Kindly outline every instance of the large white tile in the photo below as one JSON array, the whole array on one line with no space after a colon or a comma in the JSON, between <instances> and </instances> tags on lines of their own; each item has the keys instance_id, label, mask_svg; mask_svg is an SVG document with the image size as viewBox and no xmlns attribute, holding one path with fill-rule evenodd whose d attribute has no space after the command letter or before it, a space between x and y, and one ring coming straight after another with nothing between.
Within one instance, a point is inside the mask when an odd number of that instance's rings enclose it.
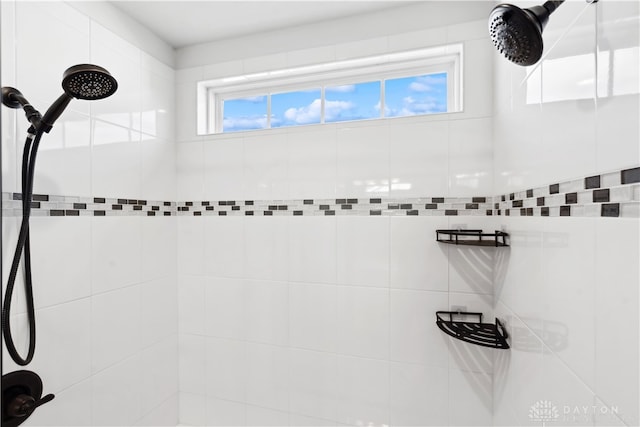
<instances>
[{"instance_id":1,"label":"large white tile","mask_svg":"<svg viewBox=\"0 0 640 427\"><path fill-rule=\"evenodd\" d=\"M244 222L245 272L245 277L252 279L265 280L286 280L288 276L288 219L284 217L257 217L248 219Z\"/></svg>"},{"instance_id":2,"label":"large white tile","mask_svg":"<svg viewBox=\"0 0 640 427\"><path fill-rule=\"evenodd\" d=\"M206 378L205 374L206 358L206 338L202 336L185 334L180 334L179 339L179 359L178 363L179 377L179 388L180 392L184 392L198 394L204 396L206 392Z\"/></svg>"},{"instance_id":3,"label":"large white tile","mask_svg":"<svg viewBox=\"0 0 640 427\"><path fill-rule=\"evenodd\" d=\"M389 426L389 397L390 371L389 362L340 356L337 361L337 376L338 380L336 390L338 400L337 411L337 420L348 425Z\"/></svg>"},{"instance_id":4,"label":"large white tile","mask_svg":"<svg viewBox=\"0 0 640 427\"><path fill-rule=\"evenodd\" d=\"M141 368L143 362L140 355L125 360L92 377L92 425L100 426L131 425L141 417L141 396L144 390L140 386L142 378Z\"/></svg>"},{"instance_id":5,"label":"large white tile","mask_svg":"<svg viewBox=\"0 0 640 427\"><path fill-rule=\"evenodd\" d=\"M202 218L204 221L205 245L205 271L209 276L230 277L243 277L244 273L244 221L242 217L207 216Z\"/></svg>"},{"instance_id":6,"label":"large white tile","mask_svg":"<svg viewBox=\"0 0 640 427\"><path fill-rule=\"evenodd\" d=\"M64 4L47 5L28 2L16 2L16 63L17 87L34 106L44 114L48 106L63 93L61 86L63 72L70 66L89 62L89 19L75 11L71 6ZM70 107L77 111L88 112L88 103L75 100ZM46 35L34 30L47 28ZM37 56L27 52L40 52ZM47 64L46 71L40 64Z\"/></svg>"},{"instance_id":7,"label":"large white tile","mask_svg":"<svg viewBox=\"0 0 640 427\"><path fill-rule=\"evenodd\" d=\"M289 283L289 346L331 352L336 350L338 330L337 325L337 286L314 284Z\"/></svg>"},{"instance_id":8,"label":"large white tile","mask_svg":"<svg viewBox=\"0 0 640 427\"><path fill-rule=\"evenodd\" d=\"M181 392L179 395L179 419L180 423L192 426L203 426L207 425L206 419L207 405L207 400L204 394L196 394Z\"/></svg>"},{"instance_id":9,"label":"large white tile","mask_svg":"<svg viewBox=\"0 0 640 427\"><path fill-rule=\"evenodd\" d=\"M392 290L390 306L390 359L395 361L424 364L444 367L448 366L447 348L448 342L445 335L440 331L435 322L435 312L446 309L448 301L448 295L444 292L433 292Z\"/></svg>"},{"instance_id":10,"label":"large white tile","mask_svg":"<svg viewBox=\"0 0 640 427\"><path fill-rule=\"evenodd\" d=\"M446 368L422 366L420 365L391 363L390 370L390 426L405 426L448 425L448 372Z\"/></svg>"},{"instance_id":11,"label":"large white tile","mask_svg":"<svg viewBox=\"0 0 640 427\"><path fill-rule=\"evenodd\" d=\"M281 199L288 197L287 173L287 138L285 133L278 133L274 134L264 134L244 137L243 163L244 167L244 197L248 199L266 200Z\"/></svg>"},{"instance_id":12,"label":"large white tile","mask_svg":"<svg viewBox=\"0 0 640 427\"><path fill-rule=\"evenodd\" d=\"M244 172L243 165L243 139L239 137L222 139L217 137L203 142L204 156L204 199L209 200L236 200L244 198L243 179Z\"/></svg>"},{"instance_id":13,"label":"large white tile","mask_svg":"<svg viewBox=\"0 0 640 427\"><path fill-rule=\"evenodd\" d=\"M91 122L88 117L68 110L58 120L50 133L43 136L38 152L37 165L34 181L34 192L43 194L70 195L87 197L91 196L91 168L92 164L90 147L91 135ZM20 117L18 128L19 139L26 134L28 122Z\"/></svg>"},{"instance_id":14,"label":"large white tile","mask_svg":"<svg viewBox=\"0 0 640 427\"><path fill-rule=\"evenodd\" d=\"M389 355L389 290L372 288L343 286L337 288L337 323L338 329L337 352L341 354L382 359L387 359Z\"/></svg>"},{"instance_id":15,"label":"large white tile","mask_svg":"<svg viewBox=\"0 0 640 427\"><path fill-rule=\"evenodd\" d=\"M175 126L176 139L180 144L184 141L192 141L198 139L198 125L197 121L198 113L197 87L194 81L186 83L177 83L175 86L175 100L176 104L175 113Z\"/></svg>"},{"instance_id":16,"label":"large white tile","mask_svg":"<svg viewBox=\"0 0 640 427\"><path fill-rule=\"evenodd\" d=\"M456 120L449 121L449 196L456 197L485 196L493 194L493 141L492 120L488 118L480 119Z\"/></svg>"},{"instance_id":17,"label":"large white tile","mask_svg":"<svg viewBox=\"0 0 640 427\"><path fill-rule=\"evenodd\" d=\"M457 426L480 425L492 425L493 402L492 375L484 373L468 372L453 369L449 371L449 425Z\"/></svg>"},{"instance_id":18,"label":"large white tile","mask_svg":"<svg viewBox=\"0 0 640 427\"><path fill-rule=\"evenodd\" d=\"M94 217L91 224L92 230L92 293L98 293L117 289L137 283L141 281L142 235L142 218L133 216L113 216L109 217Z\"/></svg>"},{"instance_id":19,"label":"large white tile","mask_svg":"<svg viewBox=\"0 0 640 427\"><path fill-rule=\"evenodd\" d=\"M93 21L91 27L91 61L107 69L118 82L118 90L111 96L92 104L92 115L96 118L136 130L140 130L140 115L142 104L140 58L140 51L115 34Z\"/></svg>"},{"instance_id":20,"label":"large white tile","mask_svg":"<svg viewBox=\"0 0 640 427\"><path fill-rule=\"evenodd\" d=\"M266 345L247 343L246 382L246 402L252 404L276 410L287 411L289 403L289 353L287 348Z\"/></svg>"},{"instance_id":21,"label":"large white tile","mask_svg":"<svg viewBox=\"0 0 640 427\"><path fill-rule=\"evenodd\" d=\"M321 130L315 127L310 131L291 130L287 135L288 143L288 163L289 197L293 199L325 198L330 199L336 196L336 133L334 129Z\"/></svg>"},{"instance_id":22,"label":"large white tile","mask_svg":"<svg viewBox=\"0 0 640 427\"><path fill-rule=\"evenodd\" d=\"M596 221L596 280L595 297L597 302L595 308L595 392L604 401L617 406L619 411L617 415L629 425L634 425L639 423L638 370L638 291L639 273L638 262L640 255L638 239L633 237L640 234L640 225L637 219L613 219L603 218Z\"/></svg>"},{"instance_id":23,"label":"large white tile","mask_svg":"<svg viewBox=\"0 0 640 427\"><path fill-rule=\"evenodd\" d=\"M177 217L177 269L180 275L203 275L205 271L205 232L204 234L205 219L200 217L189 216Z\"/></svg>"},{"instance_id":24,"label":"large white tile","mask_svg":"<svg viewBox=\"0 0 640 427\"><path fill-rule=\"evenodd\" d=\"M567 426L576 425L582 426L587 425L593 425L595 418L595 414L593 410L594 400L594 392L583 382L554 354L545 348L543 352L544 390L542 394L542 399L552 402L558 408L559 416L555 421ZM536 403L535 400L532 405Z\"/></svg>"},{"instance_id":25,"label":"large white tile","mask_svg":"<svg viewBox=\"0 0 640 427\"><path fill-rule=\"evenodd\" d=\"M389 133L394 136L389 148L390 168L390 192L393 197L419 197L432 196L441 197L448 194L448 186L449 126L448 121L430 121L421 123L409 124L404 122L390 125Z\"/></svg>"},{"instance_id":26,"label":"large white tile","mask_svg":"<svg viewBox=\"0 0 640 427\"><path fill-rule=\"evenodd\" d=\"M148 348L140 354L144 362L141 366L141 385L140 389L145 391L141 395L141 409L143 414L147 414L177 393L178 389L178 356L177 335L172 335L166 339Z\"/></svg>"},{"instance_id":27,"label":"large white tile","mask_svg":"<svg viewBox=\"0 0 640 427\"><path fill-rule=\"evenodd\" d=\"M464 87L463 96L463 110L460 115L464 117L490 117L492 113L494 88L493 83L493 59L495 54L495 50L488 38L483 38L479 39L469 40L464 41L464 58L463 83ZM451 34L448 34L448 39L452 39ZM490 11L487 10L487 17Z\"/></svg>"},{"instance_id":28,"label":"large white tile","mask_svg":"<svg viewBox=\"0 0 640 427\"><path fill-rule=\"evenodd\" d=\"M76 218L56 217L32 217L30 221L30 230L32 265L32 272L34 284L34 298L37 307L43 307L65 302L89 296L91 291L91 219L81 217ZM4 251L13 256L13 248L9 249L5 246Z\"/></svg>"},{"instance_id":29,"label":"large white tile","mask_svg":"<svg viewBox=\"0 0 640 427\"><path fill-rule=\"evenodd\" d=\"M637 143L639 136L639 128L633 124L639 112L638 94L640 90L637 77L639 70L639 30L634 18L640 15L638 3L634 2L614 2L600 5L597 15L597 134L597 171L609 170L637 164L640 148Z\"/></svg>"},{"instance_id":30,"label":"large white tile","mask_svg":"<svg viewBox=\"0 0 640 427\"><path fill-rule=\"evenodd\" d=\"M248 318L247 311L247 293L246 286L243 280L239 279L225 278L207 278L204 291L205 332L207 336L211 336L223 338L244 339L246 335L246 323Z\"/></svg>"},{"instance_id":31,"label":"large white tile","mask_svg":"<svg viewBox=\"0 0 640 427\"><path fill-rule=\"evenodd\" d=\"M595 365L595 322L585 322L584 319L593 319L597 304L595 298L595 267L597 242L595 236L595 219L587 218L548 218L544 232L543 251L543 260L546 267L544 278L544 310L543 330L550 334L543 334L543 341L554 353L590 387L594 387ZM566 334L566 340L560 341L560 346L555 338L558 332Z\"/></svg>"},{"instance_id":32,"label":"large white tile","mask_svg":"<svg viewBox=\"0 0 640 427\"><path fill-rule=\"evenodd\" d=\"M204 277L192 276L180 276L178 280L178 328L181 333L186 333L204 335L206 330L205 325L206 320L205 309L206 305L205 298L206 280Z\"/></svg>"},{"instance_id":33,"label":"large white tile","mask_svg":"<svg viewBox=\"0 0 640 427\"><path fill-rule=\"evenodd\" d=\"M140 285L141 299L141 311L142 325L141 323L142 346L146 347L162 340L169 336L176 334L178 329L178 312L179 308L177 302L178 296L177 281L175 277L167 277L161 279L151 280Z\"/></svg>"},{"instance_id":34,"label":"large white tile","mask_svg":"<svg viewBox=\"0 0 640 427\"><path fill-rule=\"evenodd\" d=\"M273 427L289 425L289 413L265 408L251 405L246 405L246 425L249 426L274 426Z\"/></svg>"},{"instance_id":35,"label":"large white tile","mask_svg":"<svg viewBox=\"0 0 640 427\"><path fill-rule=\"evenodd\" d=\"M363 198L388 196L390 190L389 175L389 134L388 127L383 124L374 126L369 124L366 126L357 126L341 128L337 130L337 166L336 197L358 197Z\"/></svg>"},{"instance_id":36,"label":"large white tile","mask_svg":"<svg viewBox=\"0 0 640 427\"><path fill-rule=\"evenodd\" d=\"M140 142L140 134L125 127L118 126L102 121L92 120L92 192L95 197L128 198L137 198L141 197L142 179L141 169L142 163L142 146Z\"/></svg>"},{"instance_id":37,"label":"large white tile","mask_svg":"<svg viewBox=\"0 0 640 427\"><path fill-rule=\"evenodd\" d=\"M142 152L141 185L141 197L148 200L171 201L177 199L176 149L176 145L170 141L159 139L142 134L141 148Z\"/></svg>"},{"instance_id":38,"label":"large white tile","mask_svg":"<svg viewBox=\"0 0 640 427\"><path fill-rule=\"evenodd\" d=\"M390 288L429 290L448 291L448 246L436 244L432 241L436 229L446 229L448 224L446 218L412 217L391 217L390 222Z\"/></svg>"},{"instance_id":39,"label":"large white tile","mask_svg":"<svg viewBox=\"0 0 640 427\"><path fill-rule=\"evenodd\" d=\"M241 402L245 402L247 375L247 366L246 343L238 341L214 338L207 338L206 349L206 393L208 398L225 399Z\"/></svg>"},{"instance_id":40,"label":"large white tile","mask_svg":"<svg viewBox=\"0 0 640 427\"><path fill-rule=\"evenodd\" d=\"M45 393L56 393L72 385L88 378L91 373L91 326L89 320L91 316L91 304L88 298L78 300L37 311L37 343L35 355L30 368L39 373L43 381Z\"/></svg>"},{"instance_id":41,"label":"large white tile","mask_svg":"<svg viewBox=\"0 0 640 427\"><path fill-rule=\"evenodd\" d=\"M388 287L389 281L389 218L339 216L337 220L337 283L374 287Z\"/></svg>"},{"instance_id":42,"label":"large white tile","mask_svg":"<svg viewBox=\"0 0 640 427\"><path fill-rule=\"evenodd\" d=\"M448 249L449 267L449 290L457 292L462 292L486 294L490 295L493 294L493 281L494 277L495 259L501 248L449 245Z\"/></svg>"},{"instance_id":43,"label":"large white tile","mask_svg":"<svg viewBox=\"0 0 640 427\"><path fill-rule=\"evenodd\" d=\"M245 405L241 403L225 400L213 398L207 398L206 403L206 426L242 426L246 425L246 414Z\"/></svg>"},{"instance_id":44,"label":"large white tile","mask_svg":"<svg viewBox=\"0 0 640 427\"><path fill-rule=\"evenodd\" d=\"M141 132L170 140L174 139L175 94L174 90L167 90L167 88L173 89L174 85L174 80L172 75L167 76L160 73L154 72L157 67L152 70L142 68L140 72L141 84Z\"/></svg>"},{"instance_id":45,"label":"large white tile","mask_svg":"<svg viewBox=\"0 0 640 427\"><path fill-rule=\"evenodd\" d=\"M141 348L142 343L141 330L141 290L139 286L133 286L98 295L92 298L91 326L92 330L91 336L92 344L92 372L98 372L137 353Z\"/></svg>"},{"instance_id":46,"label":"large white tile","mask_svg":"<svg viewBox=\"0 0 640 427\"><path fill-rule=\"evenodd\" d=\"M289 306L288 297L288 287L286 283L266 281L259 281L247 280L246 285L246 339L250 341L278 345L288 345L288 330L289 324L288 317Z\"/></svg>"},{"instance_id":47,"label":"large white tile","mask_svg":"<svg viewBox=\"0 0 640 427\"><path fill-rule=\"evenodd\" d=\"M178 425L179 413L179 404L178 395L175 394L143 416L136 424L136 426L150 426L158 427L162 426L166 427L170 427Z\"/></svg>"},{"instance_id":48,"label":"large white tile","mask_svg":"<svg viewBox=\"0 0 640 427\"><path fill-rule=\"evenodd\" d=\"M337 356L329 353L324 353L301 350L290 350L290 360L290 412L317 418L329 420L336 420L337 410L337 395L336 391L337 379Z\"/></svg>"},{"instance_id":49,"label":"large white tile","mask_svg":"<svg viewBox=\"0 0 640 427\"><path fill-rule=\"evenodd\" d=\"M543 291L540 285L544 282L544 276L545 266L543 262L543 232L547 218L534 218L506 217L502 219L506 231L510 234L510 248L506 251L498 251L496 260L494 284L495 298L498 299L516 313L519 317L529 328L542 332Z\"/></svg>"},{"instance_id":50,"label":"large white tile","mask_svg":"<svg viewBox=\"0 0 640 427\"><path fill-rule=\"evenodd\" d=\"M140 224L142 229L142 281L160 278L176 274L177 230L177 222L175 217L158 217L156 218L143 219Z\"/></svg>"},{"instance_id":51,"label":"large white tile","mask_svg":"<svg viewBox=\"0 0 640 427\"><path fill-rule=\"evenodd\" d=\"M336 279L336 219L332 217L292 217L289 221L289 280L299 282L335 283Z\"/></svg>"},{"instance_id":52,"label":"large white tile","mask_svg":"<svg viewBox=\"0 0 640 427\"><path fill-rule=\"evenodd\" d=\"M493 380L493 406L494 422L498 425L525 425L532 422L529 416L531 407L539 401L548 399L545 393L545 373L543 363L543 344L536 334L501 304L498 304L497 311L499 318L503 320L510 336L508 341L511 348L505 351L495 351L495 366Z\"/></svg>"},{"instance_id":53,"label":"large white tile","mask_svg":"<svg viewBox=\"0 0 640 427\"><path fill-rule=\"evenodd\" d=\"M205 200L204 195L204 176L205 166L203 152L203 144L200 140L193 142L185 142L176 144L176 162L177 184L177 198L181 201L198 201Z\"/></svg>"}]
</instances>

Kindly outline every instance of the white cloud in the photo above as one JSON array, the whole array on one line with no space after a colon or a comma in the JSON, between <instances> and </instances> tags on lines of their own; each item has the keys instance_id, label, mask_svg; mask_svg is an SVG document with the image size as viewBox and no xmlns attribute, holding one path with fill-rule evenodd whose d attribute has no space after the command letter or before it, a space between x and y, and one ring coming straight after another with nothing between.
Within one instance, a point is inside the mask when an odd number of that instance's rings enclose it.
<instances>
[{"instance_id":1,"label":"white cloud","mask_svg":"<svg viewBox=\"0 0 640 427\"><path fill-rule=\"evenodd\" d=\"M261 129L266 128L267 122L267 116L253 116L251 117L240 117L224 118L223 123L223 128L227 131L242 130L257 129Z\"/></svg>"},{"instance_id":2,"label":"white cloud","mask_svg":"<svg viewBox=\"0 0 640 427\"><path fill-rule=\"evenodd\" d=\"M312 103L307 106L302 107L298 108L293 107L288 109L284 112L284 117L289 121L295 122L297 124L301 124L316 123L320 121L321 107L321 99L315 99Z\"/></svg>"},{"instance_id":3,"label":"white cloud","mask_svg":"<svg viewBox=\"0 0 640 427\"><path fill-rule=\"evenodd\" d=\"M285 111L284 116L287 120L300 124L317 123L320 121L321 109L321 99L317 99L307 106L296 108L290 108ZM330 121L338 116L343 112L353 108L354 106L351 102L343 101L325 101L325 120Z\"/></svg>"},{"instance_id":4,"label":"white cloud","mask_svg":"<svg viewBox=\"0 0 640 427\"><path fill-rule=\"evenodd\" d=\"M342 86L329 87L325 88L325 91L328 92L347 93L350 93L355 91L355 85L340 85Z\"/></svg>"},{"instance_id":5,"label":"white cloud","mask_svg":"<svg viewBox=\"0 0 640 427\"><path fill-rule=\"evenodd\" d=\"M409 89L412 91L417 92L427 92L431 90L431 86L428 85L424 83L416 81L414 81L409 85Z\"/></svg>"},{"instance_id":6,"label":"white cloud","mask_svg":"<svg viewBox=\"0 0 640 427\"><path fill-rule=\"evenodd\" d=\"M409 86L409 90L416 92L426 92L433 91L439 89L439 86L446 84L446 75L427 75L425 76L416 77L414 81L411 82Z\"/></svg>"},{"instance_id":7,"label":"white cloud","mask_svg":"<svg viewBox=\"0 0 640 427\"><path fill-rule=\"evenodd\" d=\"M442 112L446 111L446 105L439 103L437 99L430 97L419 99L410 96L403 98L403 107L398 113L398 115L402 116Z\"/></svg>"}]
</instances>

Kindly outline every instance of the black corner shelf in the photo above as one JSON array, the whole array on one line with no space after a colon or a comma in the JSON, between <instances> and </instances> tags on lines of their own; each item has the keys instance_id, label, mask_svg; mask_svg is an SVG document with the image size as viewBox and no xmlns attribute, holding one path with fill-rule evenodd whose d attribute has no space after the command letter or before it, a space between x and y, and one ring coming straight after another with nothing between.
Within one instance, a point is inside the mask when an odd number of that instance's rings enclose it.
<instances>
[{"instance_id":1,"label":"black corner shelf","mask_svg":"<svg viewBox=\"0 0 640 427\"><path fill-rule=\"evenodd\" d=\"M500 349L509 349L509 345L506 340L508 335L504 327L496 317L495 324L487 323L482 323L482 313L466 312L439 311L435 313L437 318L436 324L442 331L451 336L460 340L470 343L485 347ZM473 320L477 319L477 321L469 321L470 317ZM454 317L460 319L454 321Z\"/></svg>"},{"instance_id":2,"label":"black corner shelf","mask_svg":"<svg viewBox=\"0 0 640 427\"><path fill-rule=\"evenodd\" d=\"M469 229L461 230L441 229L436 231L436 240L442 243L472 246L495 247L508 247L507 238L510 234L500 231L496 231L492 233L485 233L481 230L475 230Z\"/></svg>"}]
</instances>

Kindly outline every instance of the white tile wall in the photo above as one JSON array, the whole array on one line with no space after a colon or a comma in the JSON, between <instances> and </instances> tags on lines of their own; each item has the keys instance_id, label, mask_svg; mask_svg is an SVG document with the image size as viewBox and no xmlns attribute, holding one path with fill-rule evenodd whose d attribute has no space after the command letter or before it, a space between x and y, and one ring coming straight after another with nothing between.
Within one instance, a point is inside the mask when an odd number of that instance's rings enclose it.
<instances>
[{"instance_id":1,"label":"white tile wall","mask_svg":"<svg viewBox=\"0 0 640 427\"><path fill-rule=\"evenodd\" d=\"M176 425L178 420L177 295L176 264L177 235L175 218L154 218L150 222L130 217L32 217L30 227L38 341L34 360L27 368L42 376L45 393L56 393L56 399L40 408L24 425L41 426L136 425ZM102 26L90 12L83 12L64 2L22 2L2 1L2 84L17 87L42 113L62 93L61 78L67 68L78 63L95 63L108 69L119 82L119 90L110 98L94 102L74 100L49 133L43 137L38 157L34 188L35 193L82 197L111 197L154 200L176 200L173 92L174 70L144 52L148 46L134 45ZM22 113L2 108L3 191L19 191L19 173L26 122ZM13 321L22 353L24 345L24 297L19 289L14 300ZM3 218L3 266L7 266L15 243L16 222ZM4 356L3 373L19 369ZM147 31L132 25L127 30L129 35ZM109 4L101 12L118 14Z\"/></svg>"},{"instance_id":2,"label":"white tile wall","mask_svg":"<svg viewBox=\"0 0 640 427\"><path fill-rule=\"evenodd\" d=\"M633 425L638 423L638 294L638 220L601 218L544 218L502 218L498 221L511 236L511 249L496 265L495 280L496 315L505 319L511 334L512 350L495 358L493 416L495 425L519 425L532 423L528 410L539 401L549 401L558 411L556 422L566 425ZM637 165L639 158L637 115L639 91L636 78L626 72L637 74L638 30L637 20L640 10L636 2L614 2L589 5L567 2L551 18L544 35L548 56L535 71L514 66L495 54L494 179L497 194L559 182L568 177L587 176ZM583 11L574 26L568 25ZM621 332L620 324L630 325Z\"/></svg>"},{"instance_id":3,"label":"white tile wall","mask_svg":"<svg viewBox=\"0 0 640 427\"><path fill-rule=\"evenodd\" d=\"M453 226L493 228L495 221L462 218L341 217L191 217L147 219L131 217L59 219L39 218L32 222L37 277L57 276L50 287L37 288L42 341L35 364L57 399L30 419L30 425L176 425L231 425L509 425L530 423L529 408L542 398L558 406L617 405L621 411L610 418L561 419L566 424L638 424L637 367L637 341L611 332L619 322L637 325L637 294L629 284L637 281L637 220L501 218L498 222L513 236L509 250L460 250L435 243L434 230ZM174 91L158 90L174 85L173 71L87 16L58 2L39 9L35 4L2 2L3 84L15 84L35 103L45 105L59 95L58 75L35 74L23 49L36 39L18 24L27 16L56 29L46 43L73 46L62 56L48 55L53 68L91 60L107 67L120 80L119 96L94 104L73 102L43 148L36 192L175 200L277 200L346 197L488 196L638 164L637 102L638 90L630 81L638 56L637 27L638 5L627 2L599 3L587 11L540 68L530 76L495 57L481 21L430 28L350 43L283 52L177 71ZM465 42L464 111L450 116L402 118L381 122L347 123L228 136L196 136L196 80L384 51L435 45L455 41ZM507 352L472 347L445 337L434 324L434 311L461 305L506 319L513 348ZM572 74L556 73L553 61L581 54L598 56L598 67L587 66L584 85L571 88L592 93L585 99L558 99L557 79L572 79ZM16 190L20 145L15 140L14 112L3 110L3 190ZM566 3L553 17L546 33L549 47L583 5ZM15 239L15 224L3 217L3 236ZM77 356L61 376L69 347ZM15 41L5 37L5 28L18 28ZM70 401L81 405L69 420ZM618 62L607 62L613 50Z\"/></svg>"},{"instance_id":4,"label":"white tile wall","mask_svg":"<svg viewBox=\"0 0 640 427\"><path fill-rule=\"evenodd\" d=\"M474 405L483 423L491 423L491 351L472 351L473 367L457 363L449 341L435 325L435 312L461 303L491 314L493 252L469 252L451 257L449 248L435 243L435 229L453 226L494 227L492 222L459 218L431 217L290 216L178 217L178 266L180 273L181 422L189 424L304 425L436 425L467 422L459 407L450 406L451 399ZM421 41L403 34L240 60L180 70L178 76L177 140L178 200L233 200L242 205L245 200L284 200L358 198L360 203L376 197L453 197L493 195L491 85L486 84L493 69L483 23L479 21L457 28L440 27L419 34L427 36ZM447 38L466 43L465 112L448 115L333 124L202 137L195 133L195 83L204 77L228 75L388 51L390 44L406 49L445 43ZM464 391L450 389L449 365L458 373L454 389L468 382L473 386Z\"/></svg>"}]
</instances>

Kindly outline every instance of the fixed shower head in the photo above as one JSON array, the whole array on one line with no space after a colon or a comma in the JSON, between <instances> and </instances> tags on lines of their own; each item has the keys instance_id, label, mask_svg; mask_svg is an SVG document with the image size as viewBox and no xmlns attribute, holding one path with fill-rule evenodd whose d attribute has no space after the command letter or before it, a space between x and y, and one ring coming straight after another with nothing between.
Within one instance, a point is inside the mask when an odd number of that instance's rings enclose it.
<instances>
[{"instance_id":1,"label":"fixed shower head","mask_svg":"<svg viewBox=\"0 0 640 427\"><path fill-rule=\"evenodd\" d=\"M79 64L69 68L64 72L63 77L62 85L64 92L49 108L42 118L40 127L43 131L48 133L51 129L53 125L73 98L88 100L97 100L105 98L113 94L117 90L118 86L116 79L105 69L99 66L91 64Z\"/></svg>"},{"instance_id":2,"label":"fixed shower head","mask_svg":"<svg viewBox=\"0 0 640 427\"><path fill-rule=\"evenodd\" d=\"M88 64L80 64L71 67L64 72L62 86L66 94L78 99L91 100L103 99L111 95L117 90L118 86L117 82L106 69L96 65Z\"/></svg>"},{"instance_id":3,"label":"fixed shower head","mask_svg":"<svg viewBox=\"0 0 640 427\"><path fill-rule=\"evenodd\" d=\"M493 43L497 50L510 61L516 64L524 66L532 65L540 60L543 50L543 42L542 33L548 21L549 17L563 1L547 1L543 5L525 9L509 4L500 4L493 9L489 18L489 32Z\"/></svg>"}]
</instances>

